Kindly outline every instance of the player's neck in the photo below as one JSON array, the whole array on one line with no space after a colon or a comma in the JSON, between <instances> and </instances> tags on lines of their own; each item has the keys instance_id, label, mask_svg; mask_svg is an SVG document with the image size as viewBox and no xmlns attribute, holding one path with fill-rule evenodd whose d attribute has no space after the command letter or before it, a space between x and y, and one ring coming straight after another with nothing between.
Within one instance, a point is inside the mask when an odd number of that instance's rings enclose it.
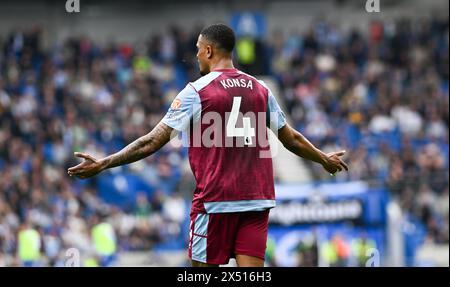
<instances>
[{"instance_id":1,"label":"player's neck","mask_svg":"<svg viewBox=\"0 0 450 287\"><path fill-rule=\"evenodd\" d=\"M234 69L234 66L232 60L228 58L224 59L221 59L216 62L217 63L212 64L210 69L211 71L225 69Z\"/></svg>"}]
</instances>

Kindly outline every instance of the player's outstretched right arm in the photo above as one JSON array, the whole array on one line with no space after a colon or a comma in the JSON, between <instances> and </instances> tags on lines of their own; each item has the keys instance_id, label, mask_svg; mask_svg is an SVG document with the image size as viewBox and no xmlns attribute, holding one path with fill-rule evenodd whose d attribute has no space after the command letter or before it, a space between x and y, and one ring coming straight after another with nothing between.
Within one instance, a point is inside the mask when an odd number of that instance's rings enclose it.
<instances>
[{"instance_id":1,"label":"player's outstretched right arm","mask_svg":"<svg viewBox=\"0 0 450 287\"><path fill-rule=\"evenodd\" d=\"M291 127L286 123L283 127L278 130L278 138L287 149L298 156L319 163L323 166L325 170L332 174L336 173L338 171L342 171L342 169L348 170L348 166L340 157L344 155L346 151L332 152L327 154L323 152L317 148L310 142L302 134Z\"/></svg>"},{"instance_id":2,"label":"player's outstretched right arm","mask_svg":"<svg viewBox=\"0 0 450 287\"><path fill-rule=\"evenodd\" d=\"M158 150L168 142L170 141L173 129L164 123L160 122L152 131L134 141L118 152L101 159L96 159L88 154L76 152L75 156L85 159L84 161L76 166L69 168L67 173L71 176L75 176L82 179L94 176L106 169L135 162L152 154Z\"/></svg>"}]
</instances>

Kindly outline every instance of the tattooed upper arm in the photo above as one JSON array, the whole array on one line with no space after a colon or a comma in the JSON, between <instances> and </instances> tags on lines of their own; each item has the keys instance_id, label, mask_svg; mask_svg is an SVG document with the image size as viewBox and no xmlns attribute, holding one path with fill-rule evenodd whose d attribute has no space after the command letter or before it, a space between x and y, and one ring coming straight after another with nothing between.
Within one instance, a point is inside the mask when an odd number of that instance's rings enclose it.
<instances>
[{"instance_id":1,"label":"tattooed upper arm","mask_svg":"<svg viewBox=\"0 0 450 287\"><path fill-rule=\"evenodd\" d=\"M174 137L177 135L177 131L165 124L161 122L159 122L152 131L136 140L128 145L120 151L105 158L106 165L105 163L106 168L110 168L134 162L144 158L156 152Z\"/></svg>"},{"instance_id":2,"label":"tattooed upper arm","mask_svg":"<svg viewBox=\"0 0 450 287\"><path fill-rule=\"evenodd\" d=\"M159 122L151 132L146 135L142 137L144 141L143 144L148 146L152 154L158 150L168 142L174 137L176 136L177 132L177 131L162 122Z\"/></svg>"}]
</instances>

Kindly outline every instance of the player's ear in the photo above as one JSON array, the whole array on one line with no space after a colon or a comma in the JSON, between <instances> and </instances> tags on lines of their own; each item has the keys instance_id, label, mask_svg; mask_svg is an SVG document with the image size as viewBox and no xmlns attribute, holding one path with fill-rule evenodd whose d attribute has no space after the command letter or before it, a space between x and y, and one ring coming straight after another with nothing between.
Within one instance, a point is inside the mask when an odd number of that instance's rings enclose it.
<instances>
[{"instance_id":1,"label":"player's ear","mask_svg":"<svg viewBox=\"0 0 450 287\"><path fill-rule=\"evenodd\" d=\"M213 54L213 47L211 45L207 45L206 48L206 57L209 59L211 59Z\"/></svg>"}]
</instances>

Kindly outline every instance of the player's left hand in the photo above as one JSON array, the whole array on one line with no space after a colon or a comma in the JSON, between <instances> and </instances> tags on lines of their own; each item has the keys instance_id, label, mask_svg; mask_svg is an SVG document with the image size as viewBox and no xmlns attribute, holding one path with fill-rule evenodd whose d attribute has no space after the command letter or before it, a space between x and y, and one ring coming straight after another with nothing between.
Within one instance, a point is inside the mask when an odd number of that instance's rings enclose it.
<instances>
[{"instance_id":1,"label":"player's left hand","mask_svg":"<svg viewBox=\"0 0 450 287\"><path fill-rule=\"evenodd\" d=\"M88 154L77 152L73 153L77 157L83 158L84 160L83 162L75 166L68 169L68 172L69 176L74 176L82 179L87 178L94 176L99 173L103 170L103 165L101 160L98 160Z\"/></svg>"},{"instance_id":2,"label":"player's left hand","mask_svg":"<svg viewBox=\"0 0 450 287\"><path fill-rule=\"evenodd\" d=\"M347 172L348 170L348 166L341 158L345 153L345 151L340 151L338 152L331 152L325 155L327 156L326 160L323 166L326 171L333 175L337 172L343 170L341 169L345 169Z\"/></svg>"}]
</instances>

